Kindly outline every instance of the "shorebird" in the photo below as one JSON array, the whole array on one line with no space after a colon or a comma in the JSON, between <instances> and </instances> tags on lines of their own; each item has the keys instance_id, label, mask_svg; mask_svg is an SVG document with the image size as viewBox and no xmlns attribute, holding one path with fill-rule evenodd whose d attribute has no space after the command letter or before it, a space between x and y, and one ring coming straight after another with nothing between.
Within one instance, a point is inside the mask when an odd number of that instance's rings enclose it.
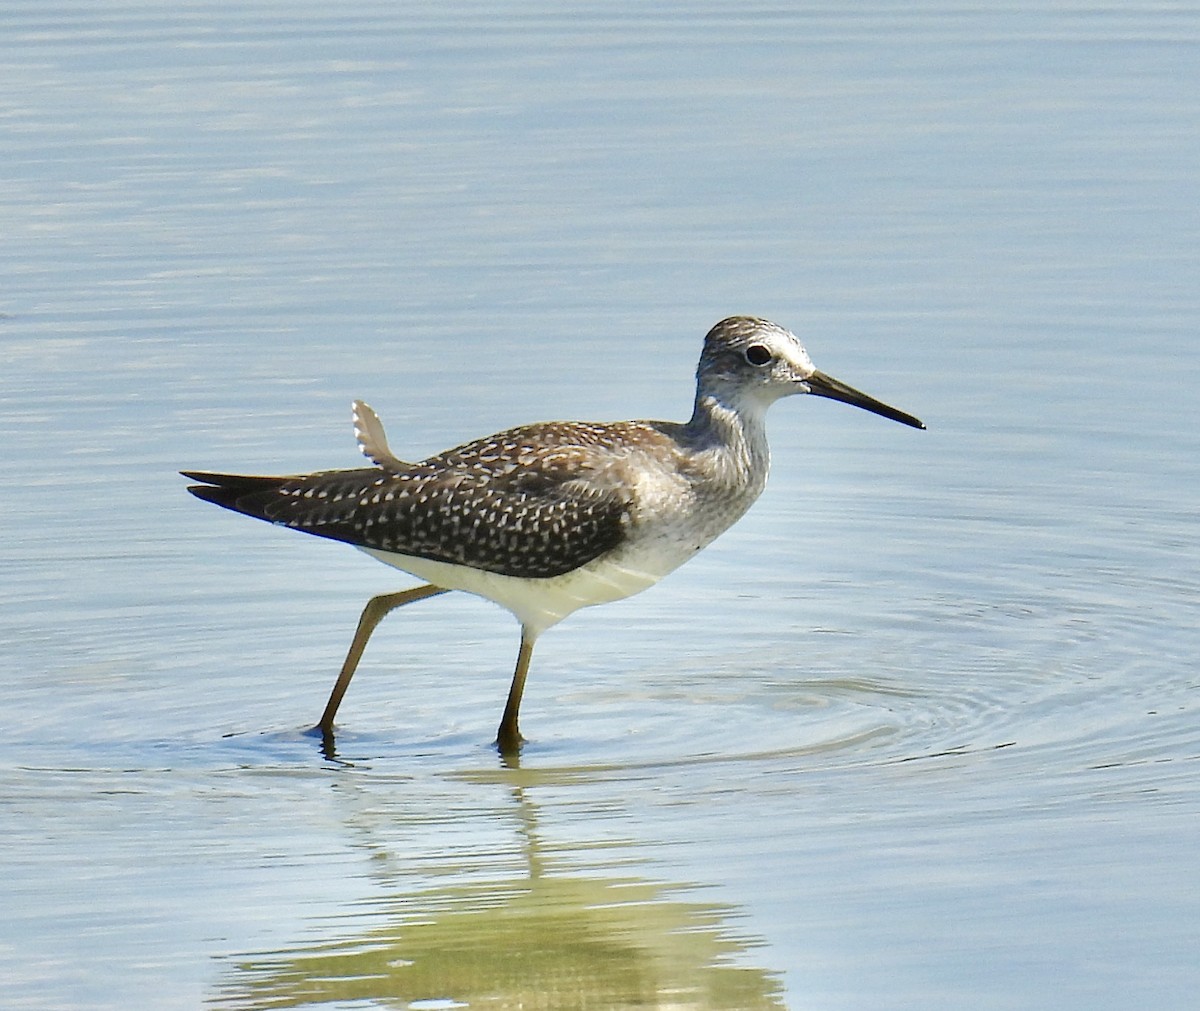
<instances>
[{"instance_id":1,"label":"shorebird","mask_svg":"<svg viewBox=\"0 0 1200 1011\"><path fill-rule=\"evenodd\" d=\"M542 633L582 607L618 600L647 589L701 550L745 513L766 486L770 457L764 418L771 404L786 395L809 394L841 401L918 429L924 423L817 370L799 340L785 328L759 318L739 316L720 321L707 333L697 371L693 414L687 423L642 420L606 423L563 421L525 425L473 441L415 463L394 456L378 417L365 403L354 402L358 446L374 466L290 476L249 476L187 471L191 494L231 510L296 530L352 544L375 558L426 581L422 586L374 597L366 604L344 663L318 725L328 741L332 739L334 717L375 626L396 607L457 589L490 599L510 611L522 625L519 653L496 742L503 755L517 752L523 740L518 727L518 713L535 642Z\"/></svg>"}]
</instances>

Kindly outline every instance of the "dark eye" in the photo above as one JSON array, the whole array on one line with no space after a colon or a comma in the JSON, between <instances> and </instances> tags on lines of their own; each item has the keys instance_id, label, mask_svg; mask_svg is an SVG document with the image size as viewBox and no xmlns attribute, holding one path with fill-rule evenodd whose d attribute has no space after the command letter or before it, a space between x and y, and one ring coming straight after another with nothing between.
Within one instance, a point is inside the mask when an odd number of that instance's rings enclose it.
<instances>
[{"instance_id":1,"label":"dark eye","mask_svg":"<svg viewBox=\"0 0 1200 1011\"><path fill-rule=\"evenodd\" d=\"M772 353L763 345L755 344L747 347L744 353L745 360L752 365L757 366L763 366L772 360Z\"/></svg>"}]
</instances>

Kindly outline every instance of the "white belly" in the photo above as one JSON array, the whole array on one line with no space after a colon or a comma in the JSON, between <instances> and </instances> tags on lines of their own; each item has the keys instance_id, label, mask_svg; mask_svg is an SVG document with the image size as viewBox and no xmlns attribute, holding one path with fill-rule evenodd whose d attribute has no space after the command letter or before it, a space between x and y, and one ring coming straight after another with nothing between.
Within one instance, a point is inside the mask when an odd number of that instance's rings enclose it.
<instances>
[{"instance_id":1,"label":"white belly","mask_svg":"<svg viewBox=\"0 0 1200 1011\"><path fill-rule=\"evenodd\" d=\"M637 552L636 566L627 552L618 549L571 572L550 578L530 579L471 569L467 567L368 548L360 549L386 564L410 573L437 586L472 593L493 601L513 613L525 628L528 635L534 637L582 607L619 600L651 587L695 552L689 551L681 557L665 557L657 553Z\"/></svg>"}]
</instances>

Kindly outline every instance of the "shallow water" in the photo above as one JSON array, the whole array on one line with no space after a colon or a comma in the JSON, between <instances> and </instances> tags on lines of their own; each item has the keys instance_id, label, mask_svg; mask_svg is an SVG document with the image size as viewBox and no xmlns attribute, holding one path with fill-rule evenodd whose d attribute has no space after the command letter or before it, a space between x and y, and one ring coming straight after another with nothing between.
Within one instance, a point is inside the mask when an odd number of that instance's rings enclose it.
<instances>
[{"instance_id":1,"label":"shallow water","mask_svg":"<svg viewBox=\"0 0 1200 1011\"><path fill-rule=\"evenodd\" d=\"M509 5L357 5L350 14L307 3L169 4L10 5L1 16L5 187L0 195L0 442L5 448L0 634L8 675L0 796L0 979L6 1008L328 1007L1067 1008L1185 1007L1195 998L1200 917L1197 490L1198 62L1200 15L1184 8L1062 6L1049 12L882 4L863 9ZM357 465L347 405L362 396L382 414L397 452L417 457L512 423L552 417L686 417L700 336L732 312L764 314L802 333L819 367L927 421L923 434L829 402L786 401L772 411L773 480L750 515L692 563L641 597L578 614L540 640L521 721L530 743L514 764L490 747L518 642L513 619L485 602L445 596L396 613L379 630L344 703L333 757L310 735L364 600L404 583L362 554L209 509L185 495L179 467L282 472Z\"/></svg>"}]
</instances>

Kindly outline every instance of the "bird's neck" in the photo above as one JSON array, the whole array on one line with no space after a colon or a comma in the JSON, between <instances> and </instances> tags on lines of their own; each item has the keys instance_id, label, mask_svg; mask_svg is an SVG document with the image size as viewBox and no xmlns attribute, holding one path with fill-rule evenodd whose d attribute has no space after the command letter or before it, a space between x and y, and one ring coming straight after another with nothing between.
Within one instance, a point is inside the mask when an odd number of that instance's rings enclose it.
<instances>
[{"instance_id":1,"label":"bird's neck","mask_svg":"<svg viewBox=\"0 0 1200 1011\"><path fill-rule=\"evenodd\" d=\"M717 393L701 389L697 394L692 417L684 428L693 449L708 459L713 480L738 487L756 497L765 484L770 464L770 453L766 432L765 417L767 405L748 398L733 402Z\"/></svg>"}]
</instances>

